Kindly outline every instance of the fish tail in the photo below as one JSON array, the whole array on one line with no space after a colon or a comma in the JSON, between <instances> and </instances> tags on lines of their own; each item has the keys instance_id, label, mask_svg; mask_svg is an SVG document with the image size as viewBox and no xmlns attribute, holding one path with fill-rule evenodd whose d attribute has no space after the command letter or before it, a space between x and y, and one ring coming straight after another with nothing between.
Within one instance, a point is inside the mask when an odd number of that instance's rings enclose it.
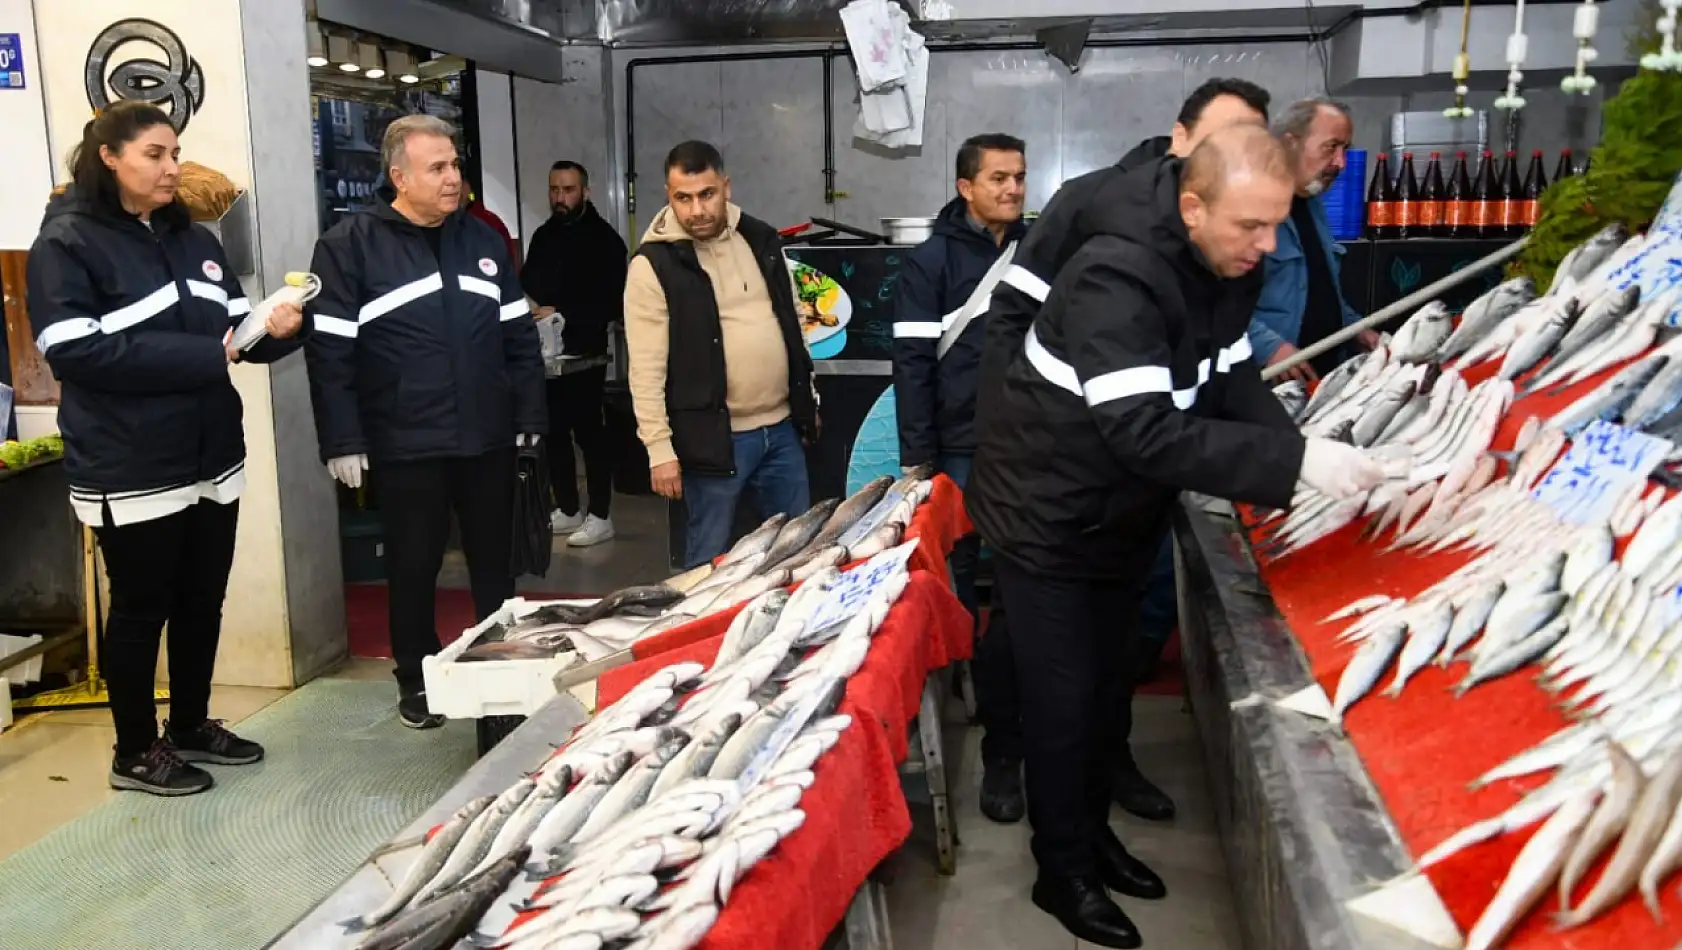
<instances>
[{"instance_id":1,"label":"fish tail","mask_svg":"<svg viewBox=\"0 0 1682 950\"><path fill-rule=\"evenodd\" d=\"M1663 919L1657 892L1658 882L1654 880L1650 880L1644 875L1639 884L1639 889L1644 903L1655 921L1662 923Z\"/></svg>"},{"instance_id":2,"label":"fish tail","mask_svg":"<svg viewBox=\"0 0 1682 950\"><path fill-rule=\"evenodd\" d=\"M343 929L345 934L351 934L361 932L369 928L369 924L364 916L358 916L338 922Z\"/></svg>"}]
</instances>

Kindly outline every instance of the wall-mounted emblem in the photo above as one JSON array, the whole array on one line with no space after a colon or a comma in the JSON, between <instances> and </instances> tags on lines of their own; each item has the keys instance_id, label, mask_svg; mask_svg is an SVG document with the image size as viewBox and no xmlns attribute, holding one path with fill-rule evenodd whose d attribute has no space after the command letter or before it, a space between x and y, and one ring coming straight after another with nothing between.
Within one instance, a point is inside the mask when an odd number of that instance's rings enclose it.
<instances>
[{"instance_id":1,"label":"wall-mounted emblem","mask_svg":"<svg viewBox=\"0 0 1682 950\"><path fill-rule=\"evenodd\" d=\"M156 104L170 115L172 124L178 132L183 130L203 104L205 89L201 66L188 53L181 39L167 27L149 19L131 18L112 23L95 38L86 56L85 83L89 104L96 110L105 109L117 101L132 100ZM146 44L152 46L163 59L147 58Z\"/></svg>"}]
</instances>

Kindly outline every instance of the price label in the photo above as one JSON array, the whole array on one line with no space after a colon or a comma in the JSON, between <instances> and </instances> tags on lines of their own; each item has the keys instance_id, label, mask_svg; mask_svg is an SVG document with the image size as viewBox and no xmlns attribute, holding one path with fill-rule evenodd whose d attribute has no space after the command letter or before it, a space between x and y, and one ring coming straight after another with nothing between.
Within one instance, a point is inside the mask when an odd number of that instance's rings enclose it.
<instances>
[{"instance_id":1,"label":"price label","mask_svg":"<svg viewBox=\"0 0 1682 950\"><path fill-rule=\"evenodd\" d=\"M26 84L23 50L20 34L14 33L0 33L0 89L24 89Z\"/></svg>"},{"instance_id":2,"label":"price label","mask_svg":"<svg viewBox=\"0 0 1682 950\"><path fill-rule=\"evenodd\" d=\"M905 570L910 556L918 544L918 539L882 552L864 563L843 574L835 586L829 590L815 607L807 622L807 630L818 631L849 620L865 606L877 589L883 586L892 578Z\"/></svg>"},{"instance_id":3,"label":"price label","mask_svg":"<svg viewBox=\"0 0 1682 950\"><path fill-rule=\"evenodd\" d=\"M1671 442L1597 419L1582 431L1565 454L1543 478L1533 493L1534 497L1548 505L1567 523L1582 524L1605 522L1633 485L1641 484L1672 450Z\"/></svg>"}]
</instances>

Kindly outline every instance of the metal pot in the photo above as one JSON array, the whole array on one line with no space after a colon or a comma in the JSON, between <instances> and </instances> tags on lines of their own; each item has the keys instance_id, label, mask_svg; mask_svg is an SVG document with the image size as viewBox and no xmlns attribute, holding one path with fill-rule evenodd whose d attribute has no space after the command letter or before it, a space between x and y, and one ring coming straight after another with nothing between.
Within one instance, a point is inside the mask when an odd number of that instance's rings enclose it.
<instances>
[{"instance_id":1,"label":"metal pot","mask_svg":"<svg viewBox=\"0 0 1682 950\"><path fill-rule=\"evenodd\" d=\"M936 218L932 216L926 217L897 217L881 219L883 229L888 235L889 243L899 245L916 245L922 243L931 237Z\"/></svg>"}]
</instances>

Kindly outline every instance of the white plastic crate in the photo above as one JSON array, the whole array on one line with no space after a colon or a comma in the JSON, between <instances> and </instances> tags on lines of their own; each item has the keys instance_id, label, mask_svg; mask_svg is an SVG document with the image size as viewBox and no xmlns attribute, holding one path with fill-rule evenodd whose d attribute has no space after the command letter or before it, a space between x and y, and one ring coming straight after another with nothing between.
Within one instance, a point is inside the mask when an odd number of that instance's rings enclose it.
<instances>
[{"instance_id":1,"label":"white plastic crate","mask_svg":"<svg viewBox=\"0 0 1682 950\"><path fill-rule=\"evenodd\" d=\"M0 731L3 731L11 726L13 719L11 704L10 683L6 676L0 674Z\"/></svg>"},{"instance_id":2,"label":"white plastic crate","mask_svg":"<svg viewBox=\"0 0 1682 950\"><path fill-rule=\"evenodd\" d=\"M575 653L565 653L549 659L479 661L459 663L454 660L469 648L486 629L497 623L511 623L547 603L590 604L595 600L530 601L517 597L505 602L501 609L434 656L424 659L423 668L428 705L432 712L455 720L493 716L529 716L556 696L554 677L582 659Z\"/></svg>"},{"instance_id":3,"label":"white plastic crate","mask_svg":"<svg viewBox=\"0 0 1682 950\"><path fill-rule=\"evenodd\" d=\"M3 674L10 682L20 685L25 685L38 681L42 674L44 655L39 655L17 666L7 668ZM42 642L43 637L39 635L20 636L0 634L0 659L22 651Z\"/></svg>"}]
</instances>

